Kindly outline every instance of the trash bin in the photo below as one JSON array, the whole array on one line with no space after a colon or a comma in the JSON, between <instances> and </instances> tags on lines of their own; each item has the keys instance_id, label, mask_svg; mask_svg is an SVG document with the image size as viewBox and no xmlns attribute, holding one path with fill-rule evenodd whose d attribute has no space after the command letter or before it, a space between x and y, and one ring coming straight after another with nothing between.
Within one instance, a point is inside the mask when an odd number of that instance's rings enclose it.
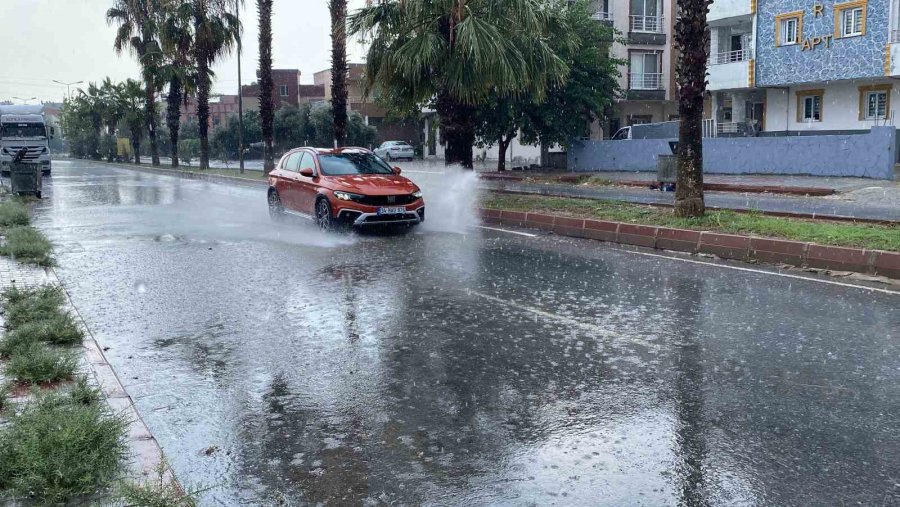
<instances>
[{"instance_id":1,"label":"trash bin","mask_svg":"<svg viewBox=\"0 0 900 507\"><path fill-rule=\"evenodd\" d=\"M32 194L40 198L42 193L42 174L41 165L36 163L23 163L19 162L10 164L10 173L11 191L16 194Z\"/></svg>"},{"instance_id":2,"label":"trash bin","mask_svg":"<svg viewBox=\"0 0 900 507\"><path fill-rule=\"evenodd\" d=\"M660 183L676 183L676 155L669 155L659 154L657 162L657 181Z\"/></svg>"}]
</instances>

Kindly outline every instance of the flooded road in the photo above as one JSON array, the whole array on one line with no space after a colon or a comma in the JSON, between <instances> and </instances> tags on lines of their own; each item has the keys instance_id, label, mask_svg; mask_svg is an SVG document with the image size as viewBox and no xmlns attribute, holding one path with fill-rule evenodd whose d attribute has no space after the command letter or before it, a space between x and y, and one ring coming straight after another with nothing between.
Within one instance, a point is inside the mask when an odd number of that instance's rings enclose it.
<instances>
[{"instance_id":1,"label":"flooded road","mask_svg":"<svg viewBox=\"0 0 900 507\"><path fill-rule=\"evenodd\" d=\"M900 296L858 288L643 255L596 242L478 229L445 222L428 207L437 224L405 235L329 235L304 224L270 224L263 189L203 183L76 161L59 161L38 210L37 224L56 243L59 275L179 475L188 488L207 488L202 505L851 505L900 504ZM441 188L426 189L426 201L441 202Z\"/></svg>"}]
</instances>

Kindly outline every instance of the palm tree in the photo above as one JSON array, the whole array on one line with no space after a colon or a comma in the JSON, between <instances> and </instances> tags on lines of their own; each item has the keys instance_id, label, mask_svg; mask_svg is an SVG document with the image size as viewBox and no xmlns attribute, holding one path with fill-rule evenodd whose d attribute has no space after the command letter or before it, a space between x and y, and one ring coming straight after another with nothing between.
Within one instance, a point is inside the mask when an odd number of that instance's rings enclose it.
<instances>
[{"instance_id":1,"label":"palm tree","mask_svg":"<svg viewBox=\"0 0 900 507\"><path fill-rule=\"evenodd\" d=\"M330 0L329 7L331 22L332 57L331 74L331 98L334 129L335 145L339 147L344 145L346 141L347 113L347 77L348 71L346 59L346 46L347 32L346 28L347 12L347 0Z\"/></svg>"},{"instance_id":2,"label":"palm tree","mask_svg":"<svg viewBox=\"0 0 900 507\"><path fill-rule=\"evenodd\" d=\"M259 24L259 94L261 123L264 145L264 170L267 175L274 167L274 151L273 147L274 133L274 119L272 65L272 57L271 48L272 38L271 23L273 0L257 0Z\"/></svg>"},{"instance_id":3,"label":"palm tree","mask_svg":"<svg viewBox=\"0 0 900 507\"><path fill-rule=\"evenodd\" d=\"M160 75L168 84L166 121L170 134L171 167L175 168L179 167L178 143L179 139L181 105L195 91L197 79L193 56L193 30L191 4L185 4L174 6L166 11L160 37L166 62L161 66Z\"/></svg>"},{"instance_id":4,"label":"palm tree","mask_svg":"<svg viewBox=\"0 0 900 507\"><path fill-rule=\"evenodd\" d=\"M209 166L209 94L211 86L211 65L220 58L230 53L240 35L240 23L228 9L229 0L189 0L193 19L194 37L194 60L196 65L197 87L197 109L200 143L200 168L206 170Z\"/></svg>"},{"instance_id":5,"label":"palm tree","mask_svg":"<svg viewBox=\"0 0 900 507\"><path fill-rule=\"evenodd\" d=\"M142 107L141 101L146 96L140 82L130 79L128 79L117 88L117 98L118 105L121 109L123 119L130 132L130 137L134 158L134 164L140 164L140 148L141 140L144 134L143 129L146 122L146 109Z\"/></svg>"},{"instance_id":6,"label":"palm tree","mask_svg":"<svg viewBox=\"0 0 900 507\"><path fill-rule=\"evenodd\" d=\"M152 164L156 166L160 165L156 135L156 124L157 116L155 100L156 93L160 91L159 70L162 54L159 42L159 24L160 14L165 6L167 0L115 0L113 6L106 13L107 23L112 25L117 23L118 27L113 47L118 55L128 48L138 59L144 84L144 103L146 127L149 138L151 150Z\"/></svg>"},{"instance_id":7,"label":"palm tree","mask_svg":"<svg viewBox=\"0 0 900 507\"><path fill-rule=\"evenodd\" d=\"M678 87L679 114L680 118L679 139L676 157L677 169L675 205L675 215L682 217L696 217L703 216L705 212L703 189L702 154L702 119L710 36L706 17L711 0L677 0L678 16L675 25L674 41L677 52L676 65L676 79Z\"/></svg>"},{"instance_id":8,"label":"palm tree","mask_svg":"<svg viewBox=\"0 0 900 507\"><path fill-rule=\"evenodd\" d=\"M562 82L568 70L566 64L552 51L546 40L551 12L560 6L544 0L383 0L358 11L349 18L349 32L370 39L367 61L368 88L400 110L413 110L428 105L436 108L447 144L445 160L447 164L457 163L472 168L472 148L475 138L473 114L492 92L501 96L528 93L538 98L542 97L549 85Z\"/></svg>"}]
</instances>

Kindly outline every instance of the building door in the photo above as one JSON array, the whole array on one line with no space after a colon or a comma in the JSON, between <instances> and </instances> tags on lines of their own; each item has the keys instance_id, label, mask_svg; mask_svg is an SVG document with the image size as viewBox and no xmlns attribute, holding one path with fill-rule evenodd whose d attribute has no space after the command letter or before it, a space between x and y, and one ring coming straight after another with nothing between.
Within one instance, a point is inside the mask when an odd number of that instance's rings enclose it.
<instances>
[{"instance_id":1,"label":"building door","mask_svg":"<svg viewBox=\"0 0 900 507\"><path fill-rule=\"evenodd\" d=\"M743 35L732 35L730 39L729 60L733 62L740 61L740 56L743 49Z\"/></svg>"},{"instance_id":2,"label":"building door","mask_svg":"<svg viewBox=\"0 0 900 507\"><path fill-rule=\"evenodd\" d=\"M751 103L748 103L747 119L754 126L757 131L762 131L763 129L765 114L765 104L762 102L755 102Z\"/></svg>"}]
</instances>

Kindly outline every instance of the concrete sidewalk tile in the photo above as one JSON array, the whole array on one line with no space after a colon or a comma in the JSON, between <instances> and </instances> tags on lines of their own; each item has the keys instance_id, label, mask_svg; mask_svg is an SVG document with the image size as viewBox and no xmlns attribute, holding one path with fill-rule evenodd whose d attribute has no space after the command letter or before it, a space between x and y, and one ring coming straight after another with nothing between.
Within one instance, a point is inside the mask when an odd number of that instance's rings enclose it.
<instances>
[{"instance_id":1,"label":"concrete sidewalk tile","mask_svg":"<svg viewBox=\"0 0 900 507\"><path fill-rule=\"evenodd\" d=\"M656 248L683 252L696 252L697 250L701 234L700 231L660 227L657 229L656 244Z\"/></svg>"},{"instance_id":2,"label":"concrete sidewalk tile","mask_svg":"<svg viewBox=\"0 0 900 507\"><path fill-rule=\"evenodd\" d=\"M810 244L807 253L807 264L811 267L825 269L845 271L868 272L869 262L869 252L863 249L829 246Z\"/></svg>"},{"instance_id":3,"label":"concrete sidewalk tile","mask_svg":"<svg viewBox=\"0 0 900 507\"><path fill-rule=\"evenodd\" d=\"M804 265L806 252L809 244L804 242L775 239L761 238L753 237L750 242L751 248L751 255L753 258L766 263L785 264L789 264L795 266L800 266Z\"/></svg>"},{"instance_id":4,"label":"concrete sidewalk tile","mask_svg":"<svg viewBox=\"0 0 900 507\"><path fill-rule=\"evenodd\" d=\"M716 255L722 258L742 260L749 260L751 237L719 233L703 232L701 235L698 251Z\"/></svg>"},{"instance_id":5,"label":"concrete sidewalk tile","mask_svg":"<svg viewBox=\"0 0 900 507\"><path fill-rule=\"evenodd\" d=\"M618 242L631 245L654 248L656 243L657 227L622 223L618 229Z\"/></svg>"},{"instance_id":6,"label":"concrete sidewalk tile","mask_svg":"<svg viewBox=\"0 0 900 507\"><path fill-rule=\"evenodd\" d=\"M873 265L874 267L874 274L896 279L900 279L900 252L878 251L877 250Z\"/></svg>"}]
</instances>

